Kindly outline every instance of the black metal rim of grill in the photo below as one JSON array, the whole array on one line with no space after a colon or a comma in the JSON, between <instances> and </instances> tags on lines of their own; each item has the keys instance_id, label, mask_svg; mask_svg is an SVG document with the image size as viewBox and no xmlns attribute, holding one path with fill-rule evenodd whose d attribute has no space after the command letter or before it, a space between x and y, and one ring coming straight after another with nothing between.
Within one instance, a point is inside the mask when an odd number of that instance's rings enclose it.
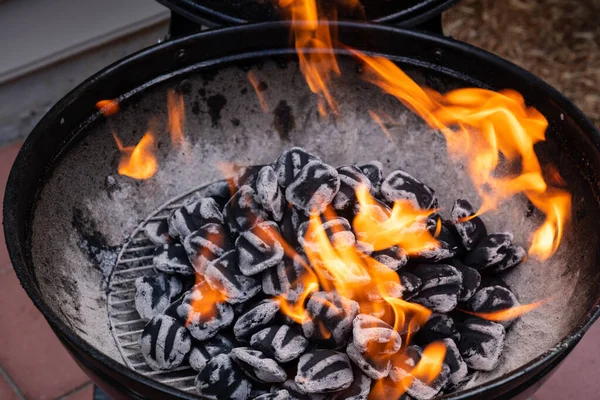
<instances>
[{"instance_id":1,"label":"black metal rim of grill","mask_svg":"<svg viewBox=\"0 0 600 400\"><path fill-rule=\"evenodd\" d=\"M4 230L11 260L23 287L64 344L80 364L108 392L125 394L130 398L177 398L192 399L197 397L166 386L139 374L105 355L78 336L43 299L29 253L30 215L46 173L52 165L60 160L60 155L94 117L94 105L98 98L126 98L148 86L195 69L276 54L293 55L287 39L288 23L261 23L210 31L156 45L121 60L91 77L63 98L47 113L24 143L10 173L4 200ZM527 96L544 96L552 106L560 109L569 123L577 127L580 137L572 138L583 143L580 150L587 160L592 160L594 165L600 165L600 134L580 110L568 99L537 77L515 65L492 54L449 38L386 26L346 22L338 24L340 40L361 49L382 54L400 62L434 69L458 76L477 85L498 88L512 86ZM475 399L508 398L524 391L547 374L569 353L600 314L600 304L597 298L594 305L582 318L582 323L552 349L510 373L479 386L443 398L450 399ZM582 167L595 193L600 193L598 171L582 163ZM206 51L193 53L198 47Z\"/></svg>"}]
</instances>

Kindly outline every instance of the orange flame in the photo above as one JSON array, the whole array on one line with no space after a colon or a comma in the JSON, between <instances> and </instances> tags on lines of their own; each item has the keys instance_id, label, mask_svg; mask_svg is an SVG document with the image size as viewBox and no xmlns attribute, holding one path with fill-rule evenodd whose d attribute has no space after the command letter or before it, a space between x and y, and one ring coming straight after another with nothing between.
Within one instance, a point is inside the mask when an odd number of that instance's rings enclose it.
<instances>
[{"instance_id":1,"label":"orange flame","mask_svg":"<svg viewBox=\"0 0 600 400\"><path fill-rule=\"evenodd\" d=\"M111 116L115 114L119 111L120 107L118 101L115 99L111 100L101 100L96 103L96 108L106 117Z\"/></svg>"},{"instance_id":2,"label":"orange flame","mask_svg":"<svg viewBox=\"0 0 600 400\"><path fill-rule=\"evenodd\" d=\"M224 290L215 290L212 288L205 282L197 277L198 282L193 288L194 291L190 305L192 310L188 313L188 317L186 321L186 326L191 323L195 312L201 316L202 320L210 320L216 313L218 304L225 302L227 298Z\"/></svg>"},{"instance_id":3,"label":"orange flame","mask_svg":"<svg viewBox=\"0 0 600 400\"><path fill-rule=\"evenodd\" d=\"M257 96L261 108L265 113L269 112L269 107L263 94L264 89L254 71L249 71L247 75L249 80L253 87Z\"/></svg>"},{"instance_id":4,"label":"orange flame","mask_svg":"<svg viewBox=\"0 0 600 400\"><path fill-rule=\"evenodd\" d=\"M389 130L388 129L385 125L381 117L375 112L371 110L367 111L371 117L379 126L383 132L390 141L391 142L393 142L393 140Z\"/></svg>"},{"instance_id":5,"label":"orange flame","mask_svg":"<svg viewBox=\"0 0 600 400\"><path fill-rule=\"evenodd\" d=\"M512 307L507 309L484 313L472 312L464 310L461 310L462 312L482 318L490 321L499 322L511 320L515 319L527 313L536 309L549 301L550 300L546 299L534 303Z\"/></svg>"},{"instance_id":6,"label":"orange flame","mask_svg":"<svg viewBox=\"0 0 600 400\"><path fill-rule=\"evenodd\" d=\"M124 146L119 138L113 133L117 146L122 154L118 168L118 173L135 179L143 180L152 177L156 172L158 168L158 164L154 154L156 147L155 139L151 131L148 130L136 146Z\"/></svg>"},{"instance_id":7,"label":"orange flame","mask_svg":"<svg viewBox=\"0 0 600 400\"><path fill-rule=\"evenodd\" d=\"M168 125L172 143L176 146L184 145L185 141L183 132L184 128L185 117L184 100L182 95L177 93L173 90L169 90L167 94Z\"/></svg>"},{"instance_id":8,"label":"orange flame","mask_svg":"<svg viewBox=\"0 0 600 400\"><path fill-rule=\"evenodd\" d=\"M415 367L410 372L412 376L428 384L434 381L440 373L441 371L446 352L446 345L442 342L433 342L424 348L421 358Z\"/></svg>"}]
</instances>

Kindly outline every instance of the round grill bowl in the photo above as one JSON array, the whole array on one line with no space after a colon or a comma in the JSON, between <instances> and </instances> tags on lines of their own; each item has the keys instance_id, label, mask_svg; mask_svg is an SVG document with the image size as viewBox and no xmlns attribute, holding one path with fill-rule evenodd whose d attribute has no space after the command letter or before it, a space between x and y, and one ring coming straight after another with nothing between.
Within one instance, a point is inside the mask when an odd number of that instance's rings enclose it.
<instances>
[{"instance_id":1,"label":"round grill bowl","mask_svg":"<svg viewBox=\"0 0 600 400\"><path fill-rule=\"evenodd\" d=\"M315 98L306 87L288 40L288 25L277 23L265 23L211 31L150 47L99 72L62 99L46 115L25 142L11 171L4 201L4 229L11 260L22 285L62 342L93 380L114 398L196 398L194 394L124 365L114 331L121 332L107 316L107 300L111 295L116 255L143 220L175 197L221 177L216 167L220 162L263 163L274 159L281 150L298 144L306 147L334 165L379 159L389 169L402 167L437 189L443 207L460 195L472 198L472 191L462 169L446 160L444 141L394 99L359 79L359 67L343 49L339 49L343 74L334 84L333 92L339 102L342 118L318 118ZM600 166L600 135L582 113L566 98L533 75L493 55L451 39L389 27L350 23L336 25L342 43L393 59L417 81L442 91L465 85L496 89L511 88L521 92L529 105L537 107L550 122L546 141L535 148L544 166L557 168L573 196L573 215L558 253L545 264L530 260L505 278L523 303L554 295L548 304L518 320L507 336L506 355L496 373L479 377L473 386L444 397L455 399L498 399L529 395L569 352L599 315L600 284L597 221L600 216L598 189ZM119 154L111 132L117 133L126 144L135 144L148 128L158 135L160 169L156 176L142 183L116 174ZM512 230L517 240L525 245L529 232L540 223L539 215L527 216L527 204L518 197L484 218L493 231ZM172 149L164 128L166 117L166 90L182 91L186 105L186 134L192 146L186 151ZM264 114L245 75L250 68L269 87L263 93L271 110ZM393 116L392 143L368 116L370 108ZM120 98L121 112L107 119L94 110L98 99Z\"/></svg>"}]
</instances>

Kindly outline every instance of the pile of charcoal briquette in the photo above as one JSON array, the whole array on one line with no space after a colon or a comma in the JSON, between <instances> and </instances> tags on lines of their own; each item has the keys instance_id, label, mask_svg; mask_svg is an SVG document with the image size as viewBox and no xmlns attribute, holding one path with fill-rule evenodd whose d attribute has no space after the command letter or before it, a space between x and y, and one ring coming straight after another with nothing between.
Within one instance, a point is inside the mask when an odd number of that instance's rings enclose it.
<instances>
[{"instance_id":1,"label":"pile of charcoal briquette","mask_svg":"<svg viewBox=\"0 0 600 400\"><path fill-rule=\"evenodd\" d=\"M367 399L375 381L391 389L419 362L423 349L432 342L443 341L447 349L441 373L429 385L416 377L402 398L424 400L455 389L478 371L490 371L498 365L507 328L512 321L493 322L475 317L472 313L494 312L518 305L517 299L498 274L520 263L525 257L525 249L513 243L511 233L489 233L467 199L456 200L446 219L439 213L435 191L401 169L386 176L379 161L333 168L299 147L283 152L273 165L238 167L233 178L215 183L203 190L203 197L191 197L165 221L147 223L146 234L157 246L153 274L137 278L135 304L141 318L148 320L139 341L144 358L152 369L168 370L189 364L198 374L195 383L198 393L207 398L248 399ZM305 235L309 212L324 212L327 206L336 211L336 218L323 219L323 228L331 239L355 246L359 251L396 271L402 284L396 296L432 309L431 316L406 343L406 331L392 329L383 315L361 309L358 302L322 288L306 298L303 276L312 268L303 254L308 241ZM388 213L396 200L407 200L420 209L433 211L423 226L440 242L438 246L410 256L397 246L375 252L351 226L359 208L355 193L358 186L365 184L381 209ZM298 324L282 312L282 298L292 303L303 300L309 318ZM219 294L227 298L211 308ZM298 254L290 255L289 247Z\"/></svg>"}]
</instances>

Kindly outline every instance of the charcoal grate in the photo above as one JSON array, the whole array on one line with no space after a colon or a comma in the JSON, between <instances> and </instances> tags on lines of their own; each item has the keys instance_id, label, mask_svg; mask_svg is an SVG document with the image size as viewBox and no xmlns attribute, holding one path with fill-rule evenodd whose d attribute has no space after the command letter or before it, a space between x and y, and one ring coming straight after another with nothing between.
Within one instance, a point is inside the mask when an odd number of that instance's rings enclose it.
<instances>
[{"instance_id":1,"label":"charcoal grate","mask_svg":"<svg viewBox=\"0 0 600 400\"><path fill-rule=\"evenodd\" d=\"M145 226L148 222L164 220L168 217L172 210L179 208L188 197L205 189L209 185L202 185L186 192L166 202L139 224L130 237L126 239L124 244L118 255L116 265L108 279L107 308L111 332L124 363L130 368L146 376L184 391L195 391L194 379L197 374L189 365L166 371L155 371L148 366L142 355L138 340L143 330L145 323L140 317L135 308L135 289L134 282L138 277L150 274L153 269L152 260L155 246L148 238L145 233Z\"/></svg>"}]
</instances>

